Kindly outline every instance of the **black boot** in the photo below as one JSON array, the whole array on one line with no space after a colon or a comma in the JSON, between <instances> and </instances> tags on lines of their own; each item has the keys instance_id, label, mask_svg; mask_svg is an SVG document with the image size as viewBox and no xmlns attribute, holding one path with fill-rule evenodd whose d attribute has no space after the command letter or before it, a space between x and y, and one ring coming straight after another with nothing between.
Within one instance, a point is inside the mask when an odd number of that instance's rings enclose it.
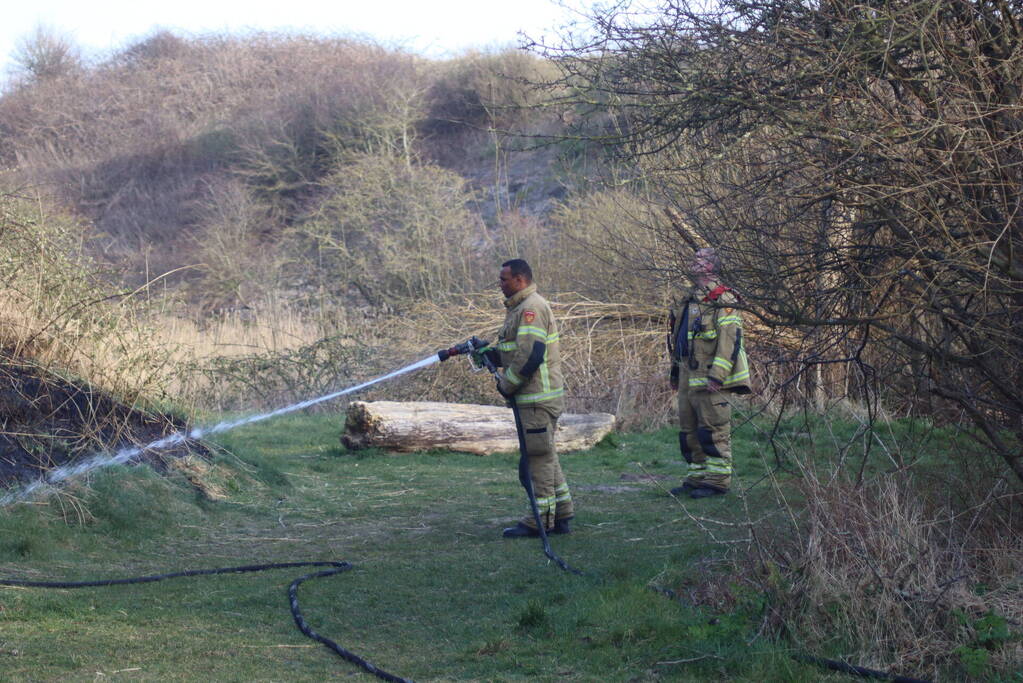
<instances>
[{"instance_id":1,"label":"black boot","mask_svg":"<svg viewBox=\"0 0 1023 683\"><path fill-rule=\"evenodd\" d=\"M539 536L539 532L535 529L526 525L519 521L515 526L503 529L502 536L506 538L537 537Z\"/></svg>"},{"instance_id":2,"label":"black boot","mask_svg":"<svg viewBox=\"0 0 1023 683\"><path fill-rule=\"evenodd\" d=\"M700 487L694 489L689 493L689 497L696 499L710 497L718 495L724 495L728 491L705 485L701 485Z\"/></svg>"},{"instance_id":3,"label":"black boot","mask_svg":"<svg viewBox=\"0 0 1023 683\"><path fill-rule=\"evenodd\" d=\"M557 519L553 527L548 532L548 534L571 534L570 524L569 526L570 521L574 517L568 517L570 518Z\"/></svg>"},{"instance_id":4,"label":"black boot","mask_svg":"<svg viewBox=\"0 0 1023 683\"><path fill-rule=\"evenodd\" d=\"M693 484L688 481L684 481L682 486L673 488L670 491L671 495L676 496L680 496L688 494L696 488Z\"/></svg>"}]
</instances>

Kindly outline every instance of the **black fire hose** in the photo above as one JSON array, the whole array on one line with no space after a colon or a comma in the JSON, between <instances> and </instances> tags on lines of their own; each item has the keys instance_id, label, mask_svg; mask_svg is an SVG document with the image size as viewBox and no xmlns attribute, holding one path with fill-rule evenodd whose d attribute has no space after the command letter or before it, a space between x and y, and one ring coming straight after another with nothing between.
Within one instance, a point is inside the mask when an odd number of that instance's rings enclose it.
<instances>
[{"instance_id":1,"label":"black fire hose","mask_svg":"<svg viewBox=\"0 0 1023 683\"><path fill-rule=\"evenodd\" d=\"M307 623L300 610L297 595L298 586L306 580L329 577L351 569L352 564L342 561L310 561L254 565L198 570L192 570L156 575L127 578L77 582L32 581L0 578L0 585L23 587L56 588L78 588L147 583L175 578L221 574L258 572L275 569L317 566L331 568L296 578L290 585L288 591L291 612L297 627L304 635L324 645L346 660L359 666L369 673L392 683L414 683L409 679L402 678L380 669L329 639L318 634Z\"/></svg>"},{"instance_id":2,"label":"black fire hose","mask_svg":"<svg viewBox=\"0 0 1023 683\"><path fill-rule=\"evenodd\" d=\"M552 551L544 523L541 519L532 481L531 476L523 426L519 409L515 398L512 394L507 399L512 409L517 433L520 453L518 468L519 481L527 493L531 509L542 543L545 555L562 569L577 575L582 575L583 572L570 566Z\"/></svg>"},{"instance_id":3,"label":"black fire hose","mask_svg":"<svg viewBox=\"0 0 1023 683\"><path fill-rule=\"evenodd\" d=\"M891 681L898 683L930 683L930 681L867 668L850 664L846 662L807 655L793 655L794 659L839 672L862 677Z\"/></svg>"}]
</instances>

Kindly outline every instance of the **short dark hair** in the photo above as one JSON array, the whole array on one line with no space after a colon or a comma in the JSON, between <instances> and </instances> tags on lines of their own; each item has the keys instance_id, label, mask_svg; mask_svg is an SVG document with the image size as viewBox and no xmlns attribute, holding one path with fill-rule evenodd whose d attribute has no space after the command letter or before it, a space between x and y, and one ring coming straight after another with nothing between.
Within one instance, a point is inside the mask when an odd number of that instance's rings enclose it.
<instances>
[{"instance_id":1,"label":"short dark hair","mask_svg":"<svg viewBox=\"0 0 1023 683\"><path fill-rule=\"evenodd\" d=\"M510 271L511 275L515 276L519 275L523 276L526 281L531 283L533 278L531 268L525 260L516 258L502 263L502 267L508 267Z\"/></svg>"}]
</instances>

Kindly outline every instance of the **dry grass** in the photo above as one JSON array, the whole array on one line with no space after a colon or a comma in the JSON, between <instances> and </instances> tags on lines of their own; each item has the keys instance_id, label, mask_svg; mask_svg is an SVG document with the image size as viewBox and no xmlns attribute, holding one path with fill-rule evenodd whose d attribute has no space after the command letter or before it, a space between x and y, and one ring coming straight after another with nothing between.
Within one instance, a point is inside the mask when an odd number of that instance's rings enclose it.
<instances>
[{"instance_id":1,"label":"dry grass","mask_svg":"<svg viewBox=\"0 0 1023 683\"><path fill-rule=\"evenodd\" d=\"M952 504L933 502L941 496L907 475L886 475L858 488L842 480L827 481L804 469L800 496L805 498L805 514L792 529L797 533L766 541L761 557L774 558L760 565L760 583L772 595L774 616L812 652L840 650L849 660L871 668L934 676L954 670L974 676L1009 670L1023 660L1021 641L1010 634L1023 624L1023 587L1018 572L1023 563L1023 538L1020 534L1020 496L1000 485L969 507L956 512ZM992 625L1007 629L1003 638Z\"/></svg>"},{"instance_id":2,"label":"dry grass","mask_svg":"<svg viewBox=\"0 0 1023 683\"><path fill-rule=\"evenodd\" d=\"M177 404L197 409L233 407L251 409L276 407L280 401L310 398L385 373L475 335L492 340L504 317L501 294L494 292L467 296L463 301L444 306L428 302L418 304L400 315L369 317L355 313L332 317L329 322L273 302L260 309L239 310L201 323L163 310L147 320L144 344L165 361L152 383ZM667 385L661 312L655 309L590 300L567 293L551 302L561 328L563 364L568 388L568 409L573 412L609 411L618 417L620 427L631 429L664 425L674 417L673 396ZM360 394L361 399L436 400L493 403L500 401L490 382L468 371L468 365L458 359ZM117 356L100 358L101 349L94 349L94 364L117 368ZM236 381L212 374L211 369L229 367L239 373ZM313 350L327 348L349 349L350 353L318 353ZM312 368L316 362L343 363L337 367ZM355 354L361 359L357 367L343 364ZM313 379L303 386L302 377Z\"/></svg>"},{"instance_id":3,"label":"dry grass","mask_svg":"<svg viewBox=\"0 0 1023 683\"><path fill-rule=\"evenodd\" d=\"M673 416L673 397L667 385L667 362L663 347L663 313L653 308L594 301L569 293L550 298L552 308L559 324L563 370L566 380L568 410L572 412L608 412L616 415L620 429L663 425ZM443 307L430 303L419 304L410 314L392 319L378 332L402 341L409 349L421 348L426 350L442 348L476 335L492 341L504 318L501 293L495 292L468 296L461 304ZM427 377L412 381L407 394L430 395L442 400L472 400L491 403L500 400L490 383L473 380L462 364L449 362Z\"/></svg>"},{"instance_id":4,"label":"dry grass","mask_svg":"<svg viewBox=\"0 0 1023 683\"><path fill-rule=\"evenodd\" d=\"M273 304L257 313L250 310L233 311L201 322L191 318L162 313L152 319L153 325L160 330L159 338L162 345L172 350L172 360L174 365L217 357L241 356L255 352L278 352L293 349L313 343L322 337L322 325L299 314L292 309Z\"/></svg>"},{"instance_id":5,"label":"dry grass","mask_svg":"<svg viewBox=\"0 0 1023 683\"><path fill-rule=\"evenodd\" d=\"M0 344L11 357L30 359L33 364L85 379L90 383L133 401L163 394L167 391L162 379L173 371L168 365L169 360L154 342L150 331L129 307L97 306L92 320L75 319L59 301L35 300L52 304L40 307L25 301L24 290L16 291L0 289ZM79 302L85 307L89 302Z\"/></svg>"},{"instance_id":6,"label":"dry grass","mask_svg":"<svg viewBox=\"0 0 1023 683\"><path fill-rule=\"evenodd\" d=\"M271 300L259 308L236 310L199 320L165 311L158 313L149 321L156 332L150 342L162 349L168 359L167 372L163 380L168 396L191 411L277 407L281 401L293 398L313 398L322 387L312 383L307 387L301 388L301 375L287 383L295 389L288 396L280 396L274 386L277 379L269 371L279 372L279 361L321 344L331 336L346 335L349 324L335 320L328 323ZM245 374L232 383L228 368L240 369L251 359L251 364L267 371L262 377L258 370L240 370ZM261 382L265 383L264 391L254 390ZM305 367L304 372L316 372L317 368ZM306 364L315 364L315 357L310 357Z\"/></svg>"}]
</instances>

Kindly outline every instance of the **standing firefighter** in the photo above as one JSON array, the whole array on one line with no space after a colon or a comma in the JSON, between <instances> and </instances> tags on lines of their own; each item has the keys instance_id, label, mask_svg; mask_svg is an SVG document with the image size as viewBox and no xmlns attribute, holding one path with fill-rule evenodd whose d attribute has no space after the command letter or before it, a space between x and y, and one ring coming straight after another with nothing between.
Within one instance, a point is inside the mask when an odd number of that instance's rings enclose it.
<instances>
[{"instance_id":1,"label":"standing firefighter","mask_svg":"<svg viewBox=\"0 0 1023 683\"><path fill-rule=\"evenodd\" d=\"M505 298L506 318L495 345L500 359L498 390L503 396L514 398L519 410L532 482L541 520L547 533L570 533L569 522L574 515L571 496L555 450L554 436L564 403L564 388L560 365L558 329L548 302L538 294L529 264L521 258L503 262L500 274L500 286ZM503 537L523 537L539 535L532 512L514 526L503 530Z\"/></svg>"},{"instance_id":2,"label":"standing firefighter","mask_svg":"<svg viewBox=\"0 0 1023 683\"><path fill-rule=\"evenodd\" d=\"M679 440L681 454L689 465L687 476L682 486L670 490L673 495L687 494L692 498L702 498L727 493L731 483L732 469L731 446L731 404L725 393L750 394L749 371L742 332L741 316L735 305L739 300L728 288L717 281L721 263L714 249L704 248L697 251L693 259L692 272L695 283L679 306L671 311L668 342L671 359L671 387L678 390Z\"/></svg>"}]
</instances>

